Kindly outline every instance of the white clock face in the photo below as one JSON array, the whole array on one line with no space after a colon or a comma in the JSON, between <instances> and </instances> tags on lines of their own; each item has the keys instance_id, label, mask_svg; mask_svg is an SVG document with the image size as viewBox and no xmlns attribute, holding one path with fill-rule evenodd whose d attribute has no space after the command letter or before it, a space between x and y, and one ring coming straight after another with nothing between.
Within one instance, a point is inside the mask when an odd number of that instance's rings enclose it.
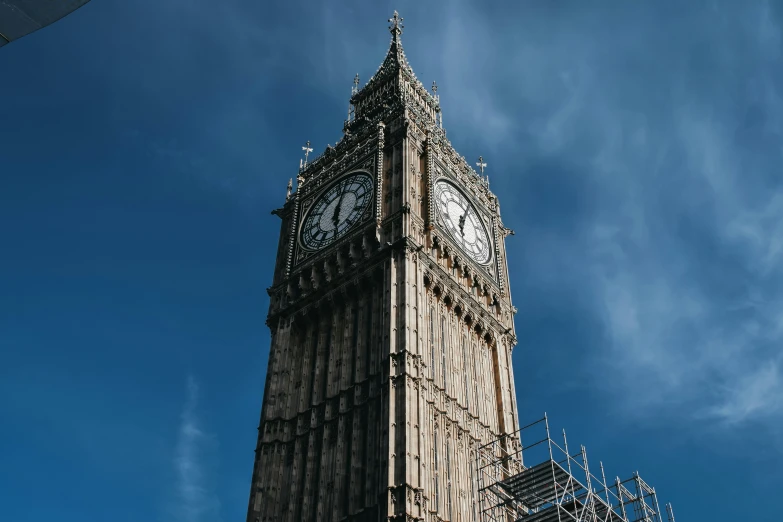
<instances>
[{"instance_id":1,"label":"white clock face","mask_svg":"<svg viewBox=\"0 0 783 522\"><path fill-rule=\"evenodd\" d=\"M318 197L306 216L301 229L301 242L307 248L313 250L323 248L343 235L360 221L365 211L372 201L373 189L372 177L365 173L355 173L341 179Z\"/></svg>"},{"instance_id":2,"label":"white clock face","mask_svg":"<svg viewBox=\"0 0 783 522\"><path fill-rule=\"evenodd\" d=\"M446 181L438 181L434 188L434 202L439 219L451 235L453 239L472 259L481 264L488 264L491 254L489 236L475 209L464 195L452 184Z\"/></svg>"}]
</instances>

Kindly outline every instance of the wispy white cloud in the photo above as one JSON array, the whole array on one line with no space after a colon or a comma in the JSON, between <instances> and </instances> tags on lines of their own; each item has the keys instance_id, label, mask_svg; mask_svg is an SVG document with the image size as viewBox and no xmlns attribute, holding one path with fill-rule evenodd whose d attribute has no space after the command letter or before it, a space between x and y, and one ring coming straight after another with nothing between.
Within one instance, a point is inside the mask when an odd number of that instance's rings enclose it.
<instances>
[{"instance_id":1,"label":"wispy white cloud","mask_svg":"<svg viewBox=\"0 0 783 522\"><path fill-rule=\"evenodd\" d=\"M741 373L723 392L724 401L710 409L707 413L730 423L738 423L750 418L765 418L778 416L783 409L783 381L781 375L779 362L773 358L764 362L754 370Z\"/></svg>"},{"instance_id":2,"label":"wispy white cloud","mask_svg":"<svg viewBox=\"0 0 783 522\"><path fill-rule=\"evenodd\" d=\"M220 503L211 482L208 450L215 443L214 438L203 430L197 413L199 386L193 376L188 376L187 385L187 401L181 414L176 451L175 466L177 477L177 503L172 507L173 519L184 522L220 521Z\"/></svg>"},{"instance_id":3,"label":"wispy white cloud","mask_svg":"<svg viewBox=\"0 0 783 522\"><path fill-rule=\"evenodd\" d=\"M509 130L518 145L518 158L535 168L557 167L574 173L566 182L588 188L576 196L585 208L573 208L562 197L569 189L555 185L554 173L526 171L524 178L548 180L546 200L555 211L526 213L525 273L512 273L512 280L537 280L545 291L568 284L573 292L589 295L593 312L605 331L606 343L591 346L585 361L595 378L588 387L604 387L617 399L612 403L634 418L669 416L704 419L734 425L757 420L779 425L783 417L779 347L783 341L783 155L783 120L780 23L765 3L737 10L722 2L720 9L687 8L674 17L642 7L629 7L617 18L608 10L540 10L526 17L523 9L506 15L517 20L524 44L512 45L507 37L467 40L450 50L458 60L466 56L485 56L484 70L506 70L491 76L504 77L517 91L507 92L497 118L509 124L482 127L489 139L508 139ZM470 103L477 82L457 82L470 114L489 111L482 100ZM535 184L516 185L507 179L499 181L506 200ZM504 206L506 221L513 223L520 209ZM570 219L570 228L546 229ZM549 28L547 35L525 19Z\"/></svg>"},{"instance_id":4,"label":"wispy white cloud","mask_svg":"<svg viewBox=\"0 0 783 522\"><path fill-rule=\"evenodd\" d=\"M647 406L679 406L677 413L719 418L732 424L759 417L770 418L780 414L781 388L778 369L778 348L783 338L780 326L783 304L776 291L783 280L780 263L783 211L780 185L771 185L772 194L765 194L763 182L747 172L747 153L725 136L725 120L705 118L681 109L677 118L681 124L676 138L686 155L688 170L674 170L680 181L681 198L669 193L666 209L646 195L627 194L637 212L658 217L659 223L669 221L663 212L683 213L682 204L699 204L706 196L690 192L689 183L709 192L703 214L686 212L685 226L697 227L701 234L713 236L703 251L678 238L680 221L661 226L650 237L630 234L632 246L610 271L602 260L592 267L598 273L596 291L606 307L613 343L604 355L617 367L625 370L626 384L635 388L633 408L641 398ZM595 249L609 248L605 239L594 235L592 244ZM632 222L633 215L613 212L614 220ZM675 181L670 173L659 178L664 183ZM722 286L730 287L731 296L721 293ZM626 162L630 172L635 164ZM608 243L618 246L615 237ZM720 274L705 277L716 270Z\"/></svg>"},{"instance_id":5,"label":"wispy white cloud","mask_svg":"<svg viewBox=\"0 0 783 522\"><path fill-rule=\"evenodd\" d=\"M496 190L503 195L504 220L520 232L511 243L522 241L525 260L511 267L512 282L535 282L544 294L564 288L589 300L589 309L604 331L605 343L591 345L584 359L591 389L610 387L614 405L630 416L655 413L737 425L757 419L781 421L778 349L783 337L783 205L780 167L783 163L783 118L780 16L769 1L739 8L730 2L692 3L674 13L640 4L613 7L520 3L497 10L462 0L438 6L413 2L396 6L406 19L405 49L415 71L426 86L437 79L444 112L444 124L461 153L488 156ZM363 44L377 41L380 26L339 33L356 12L344 6L322 12L321 35L329 45L309 52L330 62L322 67L329 85L351 80L355 63L373 73L386 47ZM334 87L329 90L332 99L347 99L347 89ZM525 198L523 190L548 190ZM361 17L378 19L374 8Z\"/></svg>"},{"instance_id":6,"label":"wispy white cloud","mask_svg":"<svg viewBox=\"0 0 783 522\"><path fill-rule=\"evenodd\" d=\"M749 253L749 261L753 269L766 277L774 276L783 266L783 191L770 195L768 200L758 209L752 208L742 212L728 223L726 233L729 238L734 240Z\"/></svg>"},{"instance_id":7,"label":"wispy white cloud","mask_svg":"<svg viewBox=\"0 0 783 522\"><path fill-rule=\"evenodd\" d=\"M434 41L432 45L438 47L437 60L428 64L438 79L443 103L445 110L445 125L454 128L471 128L479 131L472 137L486 148L495 149L503 144L514 127L513 115L499 107L501 100L492 94L494 85L492 79L496 77L491 70L487 70L488 62L482 52L493 39L492 26L487 18L480 15L480 7L460 1L449 3L442 18L442 32L432 35Z\"/></svg>"},{"instance_id":8,"label":"wispy white cloud","mask_svg":"<svg viewBox=\"0 0 783 522\"><path fill-rule=\"evenodd\" d=\"M783 201L780 172L783 161L783 90L780 17L771 1L740 8L730 2L691 3L674 13L636 3L619 9L519 2L497 11L460 0L439 6L412 2L397 6L409 26L403 38L410 61L425 86L438 80L446 127L454 143L472 141L459 152L487 156L494 185L503 196L504 220L520 232L513 241L525 240L526 270L512 266L512 282L536 280L547 291L560 286L586 296L606 335L606 344L589 346L588 367L613 369L612 387L634 388L616 404L627 412L639 411L639 405L672 415L705 418L737 424L753 419L780 417L777 349L783 337ZM293 79L323 93L331 108L347 103L349 84L356 71L366 80L383 58L387 37L376 8L331 4L320 9L317 23L295 28L256 27L227 7L215 12L239 39L216 37L221 52L232 56L234 71L274 70L274 90ZM250 88L214 117L217 146L265 162L248 143L248 121L264 116L250 110L264 93ZM530 180L548 182L546 197L533 202L529 213L515 205L524 190L536 190ZM323 46L304 49L279 45L297 31L310 31ZM190 165L243 192L249 184L207 164ZM259 49L279 49L279 59L263 52L261 61L253 62ZM372 24L345 28L349 20L378 20ZM553 167L567 172L567 179L554 176ZM607 382L597 377L589 386L601 387ZM573 190L577 206L563 196Z\"/></svg>"}]
</instances>

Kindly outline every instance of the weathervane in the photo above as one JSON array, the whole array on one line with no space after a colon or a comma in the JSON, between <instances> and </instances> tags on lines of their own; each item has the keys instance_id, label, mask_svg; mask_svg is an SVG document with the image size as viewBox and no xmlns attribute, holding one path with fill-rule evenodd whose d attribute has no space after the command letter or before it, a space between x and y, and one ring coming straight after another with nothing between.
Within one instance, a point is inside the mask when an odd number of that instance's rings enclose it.
<instances>
[{"instance_id":1,"label":"weathervane","mask_svg":"<svg viewBox=\"0 0 783 522\"><path fill-rule=\"evenodd\" d=\"M398 12L395 10L392 18L388 19L391 24L389 28L392 35L397 36L401 34L404 27L402 24L403 18L399 17Z\"/></svg>"},{"instance_id":2,"label":"weathervane","mask_svg":"<svg viewBox=\"0 0 783 522\"><path fill-rule=\"evenodd\" d=\"M300 170L304 169L307 166L308 154L314 150L310 147L310 143L309 139L306 143L306 145L302 147L302 149L305 153L304 161L303 162L300 158Z\"/></svg>"}]
</instances>

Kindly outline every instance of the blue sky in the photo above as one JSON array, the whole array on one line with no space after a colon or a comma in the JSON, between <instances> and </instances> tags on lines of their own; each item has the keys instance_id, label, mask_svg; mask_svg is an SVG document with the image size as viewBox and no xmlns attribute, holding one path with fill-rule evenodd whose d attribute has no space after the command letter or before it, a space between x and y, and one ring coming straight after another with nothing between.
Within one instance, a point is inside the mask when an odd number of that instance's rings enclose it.
<instances>
[{"instance_id":1,"label":"blue sky","mask_svg":"<svg viewBox=\"0 0 783 522\"><path fill-rule=\"evenodd\" d=\"M448 137L465 158L483 156L506 223L517 234L507 239L519 342L514 355L520 418L533 421L547 411L554 426L568 429L570 443L586 444L592 463L602 460L610 477L639 471L675 509L678 521L776 521L783 455L783 58L783 9L774 1L657 1L359 2L264 2L188 0L95 0L65 19L0 49L0 419L0 511L8 522L47 521L187 522L239 520L245 514L269 343L265 317L279 222L269 211L281 205L307 139L318 152L339 139L354 73L365 82L381 62L390 41L385 21L396 8L405 19L405 53L425 86L437 80Z\"/></svg>"}]
</instances>

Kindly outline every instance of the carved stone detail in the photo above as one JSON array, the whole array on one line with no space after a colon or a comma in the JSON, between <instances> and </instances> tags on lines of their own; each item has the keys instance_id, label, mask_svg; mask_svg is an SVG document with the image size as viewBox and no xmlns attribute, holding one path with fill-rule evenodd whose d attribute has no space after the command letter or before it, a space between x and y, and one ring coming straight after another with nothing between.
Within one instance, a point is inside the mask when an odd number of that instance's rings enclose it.
<instances>
[{"instance_id":1,"label":"carved stone detail","mask_svg":"<svg viewBox=\"0 0 783 522\"><path fill-rule=\"evenodd\" d=\"M426 478L439 472L441 489L447 481L445 469L434 470L431 452L437 431L438 450L451 452L452 493L461 505L471 505L470 486L453 479L465 476L475 459L475 449L497 435L500 418L509 420L505 395L501 401L493 388L493 364L513 346L512 307L500 276L503 244L496 240L496 266L478 266L435 227L431 186L436 176L449 175L464 186L483 215L495 216L493 234L502 231L497 203L484 182L453 149L439 123L440 104L413 75L399 43L400 20L395 15L389 54L376 75L350 98L354 110L344 126L345 136L300 171L298 188L278 214L285 221L274 283L268 290L272 341L253 489L265 511L247 515L249 520L333 519L337 511L346 522L364 521L382 512L392 521L443 520L443 490L435 507L433 485L426 479L421 484L389 483L387 477L398 476L401 466L417 466ZM315 197L339 176L355 170L369 172L375 180L375 200L357 226L323 251L306 251L297 244L298 218L311 207ZM476 374L476 390L463 391L464 369L471 361L488 374ZM259 477L303 477L286 485ZM274 500L288 491L286 506L274 506ZM471 352L462 363L462 338Z\"/></svg>"}]
</instances>

